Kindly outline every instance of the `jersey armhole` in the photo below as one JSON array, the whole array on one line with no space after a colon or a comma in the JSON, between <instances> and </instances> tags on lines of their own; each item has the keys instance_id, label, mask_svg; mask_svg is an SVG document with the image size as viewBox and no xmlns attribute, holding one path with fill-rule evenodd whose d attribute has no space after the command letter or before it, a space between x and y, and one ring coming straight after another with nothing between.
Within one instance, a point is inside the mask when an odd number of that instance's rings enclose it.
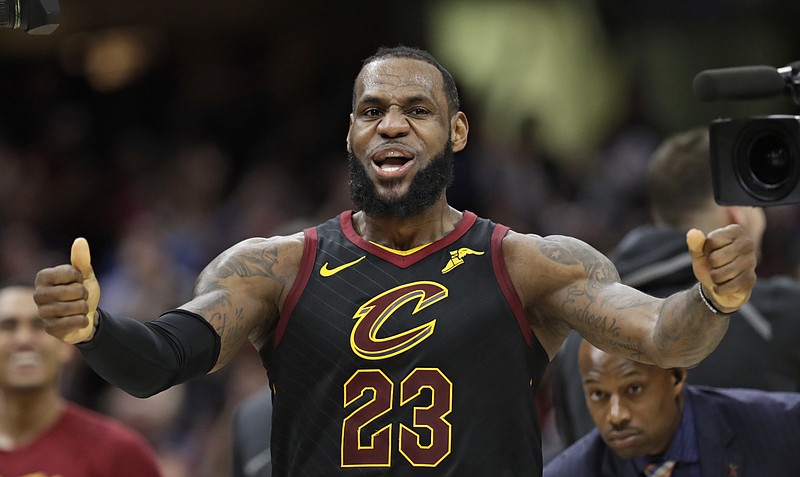
<instances>
[{"instance_id":1,"label":"jersey armhole","mask_svg":"<svg viewBox=\"0 0 800 477\"><path fill-rule=\"evenodd\" d=\"M521 301L513 285L508 272L503 255L502 244L503 239L510 229L506 226L497 224L492 232L491 241L492 264L496 278L503 294L512 310L524 339L528 346L532 347L532 330L528 324Z\"/></svg>"},{"instance_id":2,"label":"jersey armhole","mask_svg":"<svg viewBox=\"0 0 800 477\"><path fill-rule=\"evenodd\" d=\"M297 276L288 295L282 308L273 343L273 349L278 346L284 333L290 317L299 299L309 280L314 267L315 262L318 239L317 231L316 227L310 227L303 230L304 236L304 245L303 252Z\"/></svg>"}]
</instances>

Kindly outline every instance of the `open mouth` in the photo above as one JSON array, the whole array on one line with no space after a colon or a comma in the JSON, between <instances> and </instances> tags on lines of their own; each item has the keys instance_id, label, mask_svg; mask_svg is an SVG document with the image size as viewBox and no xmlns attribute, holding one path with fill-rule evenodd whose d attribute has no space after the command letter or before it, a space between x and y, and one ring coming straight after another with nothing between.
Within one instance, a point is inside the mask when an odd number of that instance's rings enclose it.
<instances>
[{"instance_id":1,"label":"open mouth","mask_svg":"<svg viewBox=\"0 0 800 477\"><path fill-rule=\"evenodd\" d=\"M38 365L41 361L41 358L39 354L31 351L22 351L11 354L9 361L12 365L20 367L25 367Z\"/></svg>"},{"instance_id":2,"label":"open mouth","mask_svg":"<svg viewBox=\"0 0 800 477\"><path fill-rule=\"evenodd\" d=\"M373 156L373 163L377 173L382 176L393 176L401 174L408 168L413 161L413 156L408 152L398 149L385 149L380 151Z\"/></svg>"}]
</instances>

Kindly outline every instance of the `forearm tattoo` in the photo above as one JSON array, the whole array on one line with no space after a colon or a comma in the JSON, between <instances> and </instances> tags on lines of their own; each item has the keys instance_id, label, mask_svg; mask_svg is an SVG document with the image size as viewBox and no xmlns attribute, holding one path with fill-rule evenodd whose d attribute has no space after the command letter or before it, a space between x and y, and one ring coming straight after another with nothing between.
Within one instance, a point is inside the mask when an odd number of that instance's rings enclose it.
<instances>
[{"instance_id":1,"label":"forearm tattoo","mask_svg":"<svg viewBox=\"0 0 800 477\"><path fill-rule=\"evenodd\" d=\"M615 315L619 312L640 308L644 303L636 296L621 294L600 294L601 290L608 285L620 281L619 274L611 262L603 255L583 243L570 239L552 239L544 238L540 248L544 256L557 264L581 266L586 278L569 285L560 306L562 314L583 325L581 329L582 334L593 343L604 344L606 349L639 360L644 356L640 344L625 333ZM608 314L604 311L614 311Z\"/></svg>"},{"instance_id":2,"label":"forearm tattoo","mask_svg":"<svg viewBox=\"0 0 800 477\"><path fill-rule=\"evenodd\" d=\"M701 357L715 348L727 329L728 325L728 317L712 314L701 301L696 286L683 292L673 295L667 299L662 309L662 316L658 323L656 335L656 345L660 352L666 354L676 349L685 349L698 350Z\"/></svg>"}]
</instances>

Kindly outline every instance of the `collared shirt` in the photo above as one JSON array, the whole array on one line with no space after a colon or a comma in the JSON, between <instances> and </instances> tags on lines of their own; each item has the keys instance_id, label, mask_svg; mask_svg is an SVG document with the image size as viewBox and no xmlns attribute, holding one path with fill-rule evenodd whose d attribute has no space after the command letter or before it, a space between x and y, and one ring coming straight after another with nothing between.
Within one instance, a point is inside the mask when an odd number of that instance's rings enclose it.
<instances>
[{"instance_id":1,"label":"collared shirt","mask_svg":"<svg viewBox=\"0 0 800 477\"><path fill-rule=\"evenodd\" d=\"M660 456L650 456L634 459L635 468L643 475L644 469L649 463L673 460L678 462L669 477L702 477L693 407L690 399L685 393L684 409L679 427L666 452Z\"/></svg>"}]
</instances>

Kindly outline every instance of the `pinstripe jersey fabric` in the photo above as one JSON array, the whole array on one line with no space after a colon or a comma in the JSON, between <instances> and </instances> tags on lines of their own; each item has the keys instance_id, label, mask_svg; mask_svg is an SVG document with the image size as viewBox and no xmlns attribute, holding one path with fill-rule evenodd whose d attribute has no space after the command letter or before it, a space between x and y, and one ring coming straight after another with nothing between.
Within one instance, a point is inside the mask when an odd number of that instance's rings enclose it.
<instances>
[{"instance_id":1,"label":"pinstripe jersey fabric","mask_svg":"<svg viewBox=\"0 0 800 477\"><path fill-rule=\"evenodd\" d=\"M541 473L541 439L534 404L534 392L549 360L528 326L502 260L501 241L508 229L466 212L457 227L445 237L407 255L396 254L363 240L353 230L350 210L304 233L306 244L301 271L285 304L273 343L261 351L274 393L273 434L273 476L535 476Z\"/></svg>"}]
</instances>

